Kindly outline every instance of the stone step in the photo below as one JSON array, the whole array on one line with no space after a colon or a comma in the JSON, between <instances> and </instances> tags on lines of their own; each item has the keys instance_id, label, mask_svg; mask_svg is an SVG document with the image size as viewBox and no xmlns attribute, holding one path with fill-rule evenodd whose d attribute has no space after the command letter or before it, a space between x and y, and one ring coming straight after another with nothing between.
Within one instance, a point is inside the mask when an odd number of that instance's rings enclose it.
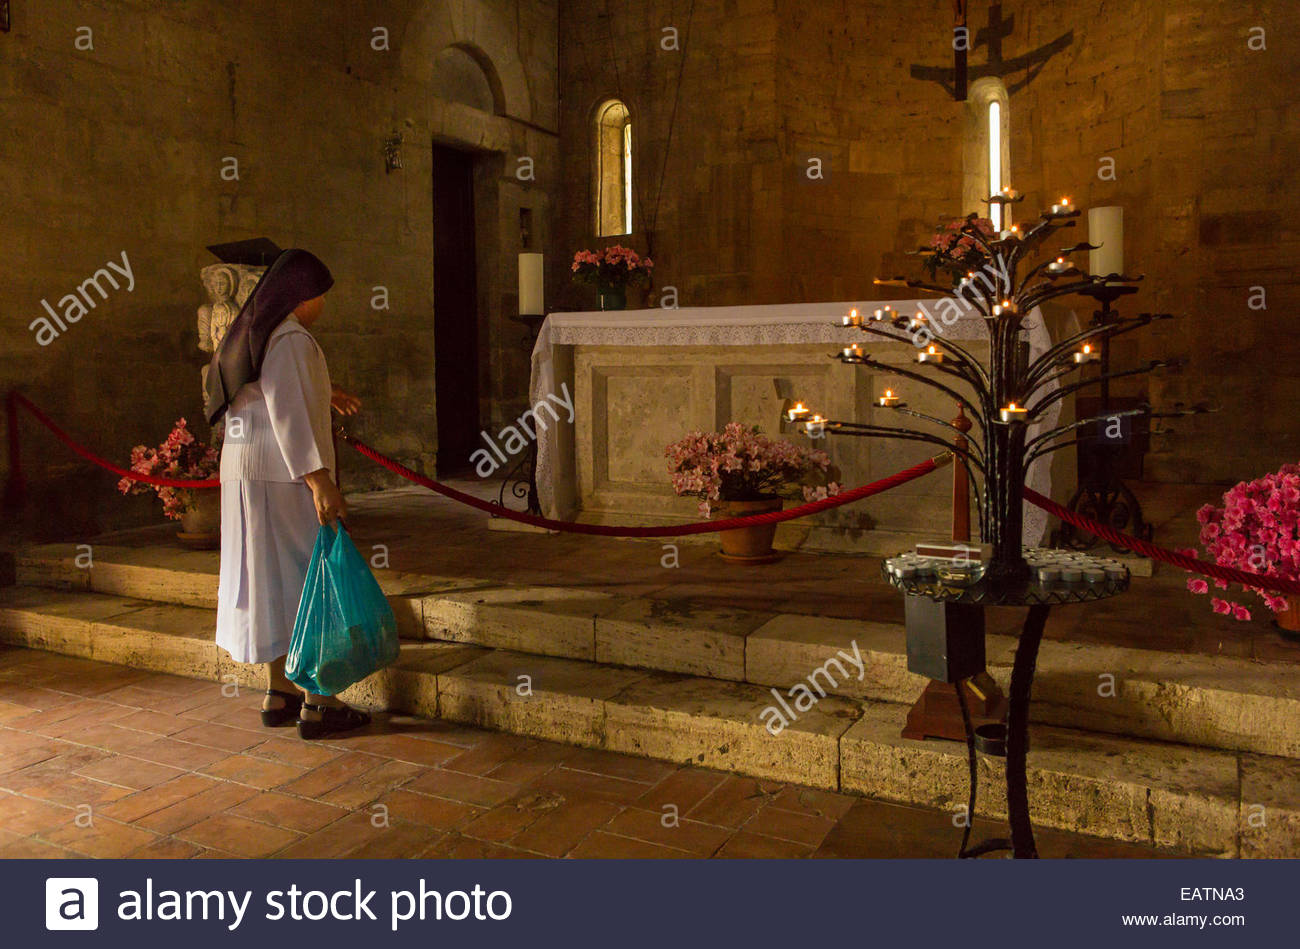
<instances>
[{"instance_id":1,"label":"stone step","mask_svg":"<svg viewBox=\"0 0 1300 949\"><path fill-rule=\"evenodd\" d=\"M687 600L628 598L575 588L519 586L478 579L375 571L394 607L403 638L434 640L787 689L814 674L823 690L845 698L911 704L927 681L907 671L903 630L899 624L702 607ZM1048 640L1042 644L1035 684L1034 721L1045 724L1275 756L1300 758L1300 668L1295 665ZM16 561L21 584L201 607L215 606L217 555L164 548L94 547L90 564L79 566L73 545L52 545L24 551ZM988 636L988 666L1005 690L1016 642L1013 636Z\"/></svg>"},{"instance_id":2,"label":"stone step","mask_svg":"<svg viewBox=\"0 0 1300 949\"><path fill-rule=\"evenodd\" d=\"M964 746L950 742L917 742L899 738L906 705L827 696L778 723L776 696L761 686L447 642L406 643L400 662L351 688L343 698L359 704L468 723L527 736L733 771L744 775L951 809L956 823L967 794ZM1033 729L1030 757L1031 800L1036 824L1214 856L1300 856L1300 779L1293 761L1040 726ZM18 588L0 592L0 641L165 672L259 686L260 669L229 662L211 641L212 611L94 593ZM980 815L1004 815L999 761L983 760Z\"/></svg>"}]
</instances>

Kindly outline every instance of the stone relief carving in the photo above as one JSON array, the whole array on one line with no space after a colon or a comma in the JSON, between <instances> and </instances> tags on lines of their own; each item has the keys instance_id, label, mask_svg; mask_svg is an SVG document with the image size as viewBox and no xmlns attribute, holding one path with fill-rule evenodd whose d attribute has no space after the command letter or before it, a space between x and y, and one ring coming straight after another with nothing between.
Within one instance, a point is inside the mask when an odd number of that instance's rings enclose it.
<instances>
[{"instance_id":1,"label":"stone relief carving","mask_svg":"<svg viewBox=\"0 0 1300 949\"><path fill-rule=\"evenodd\" d=\"M198 345L204 352L214 352L266 268L220 263L206 266L200 271L202 283L208 296L208 302L198 308Z\"/></svg>"},{"instance_id":2,"label":"stone relief carving","mask_svg":"<svg viewBox=\"0 0 1300 949\"><path fill-rule=\"evenodd\" d=\"M203 267L200 272L201 281L209 300L197 309L198 344L200 349L209 353L215 352L238 313L267 268L263 266L250 266L235 264L219 263ZM207 365L201 370L202 384L206 386Z\"/></svg>"}]
</instances>

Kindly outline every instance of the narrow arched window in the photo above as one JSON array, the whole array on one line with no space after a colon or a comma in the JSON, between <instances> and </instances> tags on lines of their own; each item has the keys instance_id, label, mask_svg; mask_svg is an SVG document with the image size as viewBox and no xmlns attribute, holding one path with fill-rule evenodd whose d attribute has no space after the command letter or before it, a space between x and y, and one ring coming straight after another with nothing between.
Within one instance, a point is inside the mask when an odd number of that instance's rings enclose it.
<instances>
[{"instance_id":1,"label":"narrow arched window","mask_svg":"<svg viewBox=\"0 0 1300 949\"><path fill-rule=\"evenodd\" d=\"M632 170L632 130L629 112L625 104L618 100L608 100L597 109L595 124L595 229L598 237L629 235L632 231L633 197Z\"/></svg>"},{"instance_id":2,"label":"narrow arched window","mask_svg":"<svg viewBox=\"0 0 1300 949\"><path fill-rule=\"evenodd\" d=\"M963 197L966 210L987 214L998 231L1011 226L1011 205L983 204L990 197L1013 183L1009 179L1009 98L1005 87L999 79L984 77L973 84L968 94L965 144Z\"/></svg>"},{"instance_id":3,"label":"narrow arched window","mask_svg":"<svg viewBox=\"0 0 1300 949\"><path fill-rule=\"evenodd\" d=\"M994 99L989 103L987 112L988 138L987 150L988 162L988 195L994 195L1003 188L1002 176L1001 133L1001 103ZM1004 214L1004 206L993 204L990 209L990 214L995 230L1000 232L1003 228Z\"/></svg>"}]
</instances>

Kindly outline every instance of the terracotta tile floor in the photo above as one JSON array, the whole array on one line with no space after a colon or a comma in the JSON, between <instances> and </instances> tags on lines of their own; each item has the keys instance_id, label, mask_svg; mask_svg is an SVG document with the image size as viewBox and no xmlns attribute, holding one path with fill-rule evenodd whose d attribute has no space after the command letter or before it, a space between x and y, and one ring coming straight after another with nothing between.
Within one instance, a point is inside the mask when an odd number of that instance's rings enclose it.
<instances>
[{"instance_id":1,"label":"terracotta tile floor","mask_svg":"<svg viewBox=\"0 0 1300 949\"><path fill-rule=\"evenodd\" d=\"M0 857L710 857L950 857L959 840L949 814L499 734L438 721L390 716L345 739L305 744L289 729L263 730L256 714L261 697L253 692L224 698L218 684L149 673L26 649L0 647ZM1048 856L1143 857L1155 855L1146 848L1040 831L1040 848ZM976 837L1005 833L999 825L977 822Z\"/></svg>"}]
</instances>

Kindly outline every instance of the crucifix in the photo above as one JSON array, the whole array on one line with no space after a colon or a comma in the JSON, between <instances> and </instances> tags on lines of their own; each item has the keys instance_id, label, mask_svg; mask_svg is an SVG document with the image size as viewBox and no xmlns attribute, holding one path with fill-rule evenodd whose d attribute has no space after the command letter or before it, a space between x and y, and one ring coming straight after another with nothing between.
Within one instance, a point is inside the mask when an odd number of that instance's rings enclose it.
<instances>
[{"instance_id":1,"label":"crucifix","mask_svg":"<svg viewBox=\"0 0 1300 949\"><path fill-rule=\"evenodd\" d=\"M1007 82L1007 92L1011 94L1028 85L1054 55L1072 44L1074 32L1068 31L1056 39L1028 53L1008 59L1004 57L1004 41L1014 36L1015 16L1003 16L1002 4L994 2L990 5L987 24L972 37L968 23L969 0L953 0L954 18L951 40L954 52L953 67L914 65L910 66L910 74L914 78L938 83L958 101L966 101L970 81L986 77L1002 78L1022 70L1025 76L1019 82ZM987 62L983 65L969 66L968 51L975 45L987 46Z\"/></svg>"},{"instance_id":2,"label":"crucifix","mask_svg":"<svg viewBox=\"0 0 1300 949\"><path fill-rule=\"evenodd\" d=\"M967 27L967 10L968 0L953 0L955 22L953 34L954 64L954 97L958 102L967 100L968 84L968 65L967 54L969 47L969 31Z\"/></svg>"}]
</instances>

